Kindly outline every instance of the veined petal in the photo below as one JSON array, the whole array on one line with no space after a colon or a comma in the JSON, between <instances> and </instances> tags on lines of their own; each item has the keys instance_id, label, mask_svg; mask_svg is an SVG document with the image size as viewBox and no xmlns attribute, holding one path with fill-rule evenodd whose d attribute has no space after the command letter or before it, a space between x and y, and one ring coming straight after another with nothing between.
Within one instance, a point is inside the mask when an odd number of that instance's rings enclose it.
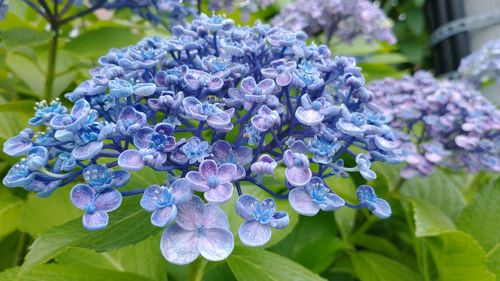
<instances>
[{"instance_id":1,"label":"veined petal","mask_svg":"<svg viewBox=\"0 0 500 281\"><path fill-rule=\"evenodd\" d=\"M292 190L289 195L289 202L291 206L294 210L300 214L307 216L313 216L318 213L320 209L318 205L313 202L311 197L307 191L303 187L299 187Z\"/></svg>"},{"instance_id":2,"label":"veined petal","mask_svg":"<svg viewBox=\"0 0 500 281\"><path fill-rule=\"evenodd\" d=\"M162 236L160 245L161 251L166 260L172 263L181 265L190 263L196 259L199 255L198 245L199 239L195 231L186 230L177 224L174 224L166 229Z\"/></svg>"},{"instance_id":3,"label":"veined petal","mask_svg":"<svg viewBox=\"0 0 500 281\"><path fill-rule=\"evenodd\" d=\"M268 225L264 225L259 223L255 221L246 221L239 227L238 231L238 235L242 243L248 246L254 247L261 246L265 244L270 240L271 236L271 227Z\"/></svg>"},{"instance_id":4,"label":"veined petal","mask_svg":"<svg viewBox=\"0 0 500 281\"><path fill-rule=\"evenodd\" d=\"M198 249L201 255L206 259L212 261L218 261L226 259L231 253L234 247L234 238L232 234L229 230L222 228L209 228L211 229L206 229L204 233L200 236L198 245Z\"/></svg>"}]
</instances>

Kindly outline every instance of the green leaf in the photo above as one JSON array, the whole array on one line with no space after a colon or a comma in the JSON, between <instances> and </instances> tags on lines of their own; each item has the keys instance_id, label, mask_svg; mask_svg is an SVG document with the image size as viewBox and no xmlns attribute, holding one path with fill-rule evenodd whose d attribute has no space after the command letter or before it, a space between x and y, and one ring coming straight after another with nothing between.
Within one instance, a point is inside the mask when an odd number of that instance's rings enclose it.
<instances>
[{"instance_id":1,"label":"green leaf","mask_svg":"<svg viewBox=\"0 0 500 281\"><path fill-rule=\"evenodd\" d=\"M18 227L19 219L19 214L23 204L23 200L13 195L6 190L5 191L3 186L0 186L0 220L1 224L0 231L0 237L9 233L13 231Z\"/></svg>"},{"instance_id":2,"label":"green leaf","mask_svg":"<svg viewBox=\"0 0 500 281\"><path fill-rule=\"evenodd\" d=\"M339 228L343 238L348 238L354 226L355 220L357 214L357 210L349 208L341 208L335 211L335 220Z\"/></svg>"},{"instance_id":3,"label":"green leaf","mask_svg":"<svg viewBox=\"0 0 500 281\"><path fill-rule=\"evenodd\" d=\"M477 241L467 234L460 231L444 234L439 236L426 239L426 243L434 259L439 277L435 280L448 281L468 281L473 280L490 281L494 281L495 277L487 268L487 262L485 253Z\"/></svg>"},{"instance_id":4,"label":"green leaf","mask_svg":"<svg viewBox=\"0 0 500 281\"><path fill-rule=\"evenodd\" d=\"M497 280L500 280L500 206L498 203L500 199L500 180L496 180L483 188L481 192L476 195L474 199L464 210L458 221L458 228L466 232L476 239L487 253L489 260L489 267L497 276Z\"/></svg>"},{"instance_id":5,"label":"green leaf","mask_svg":"<svg viewBox=\"0 0 500 281\"><path fill-rule=\"evenodd\" d=\"M466 175L447 174L440 170L436 169L430 176L423 178L413 178L404 183L401 190L401 194L410 199L418 199L434 206L435 208L440 210L454 221L462 211L466 204L464 196L461 192L461 186L466 184Z\"/></svg>"},{"instance_id":6,"label":"green leaf","mask_svg":"<svg viewBox=\"0 0 500 281\"><path fill-rule=\"evenodd\" d=\"M359 236L356 240L356 245L361 246L371 251L386 255L392 258L396 259L400 258L401 254L400 250L390 241L386 238L378 236L365 234Z\"/></svg>"},{"instance_id":7,"label":"green leaf","mask_svg":"<svg viewBox=\"0 0 500 281\"><path fill-rule=\"evenodd\" d=\"M383 54L375 54L367 56L365 60L363 60L363 63L380 64L399 64L408 62L408 58L400 54L396 53L387 53Z\"/></svg>"},{"instance_id":8,"label":"green leaf","mask_svg":"<svg viewBox=\"0 0 500 281\"><path fill-rule=\"evenodd\" d=\"M30 46L34 46L42 44L52 39L55 33L51 32L42 32L34 29L21 27L17 27L6 30L1 33L1 38L6 48L10 51L14 49L19 47Z\"/></svg>"},{"instance_id":9,"label":"green leaf","mask_svg":"<svg viewBox=\"0 0 500 281\"><path fill-rule=\"evenodd\" d=\"M412 9L407 12L407 17L406 22L410 30L416 35L420 35L423 33L424 29L424 15L421 10L422 9Z\"/></svg>"},{"instance_id":10,"label":"green leaf","mask_svg":"<svg viewBox=\"0 0 500 281\"><path fill-rule=\"evenodd\" d=\"M312 271L317 273L322 272L327 268L336 257L336 254L339 249L346 249L350 248L347 242L343 241L338 238L338 231L333 221L334 217L332 212L319 212L316 216L310 217L304 216L300 217L297 225L291 234L269 249L273 252L291 259L306 267Z\"/></svg>"},{"instance_id":11,"label":"green leaf","mask_svg":"<svg viewBox=\"0 0 500 281\"><path fill-rule=\"evenodd\" d=\"M451 219L439 209L435 207L431 204L425 201L414 199L412 202L414 209L414 216L416 228L415 231L416 238L417 237L433 236L452 231L456 229L456 227Z\"/></svg>"},{"instance_id":12,"label":"green leaf","mask_svg":"<svg viewBox=\"0 0 500 281\"><path fill-rule=\"evenodd\" d=\"M240 281L256 280L263 281L280 281L284 280L291 281L301 281L305 280L312 281L324 279L313 273L302 266L286 258L270 252L263 250L244 247L235 247L234 251L227 261L228 264L236 278Z\"/></svg>"},{"instance_id":13,"label":"green leaf","mask_svg":"<svg viewBox=\"0 0 500 281\"><path fill-rule=\"evenodd\" d=\"M403 264L398 261L373 252L361 251L350 253L351 260L358 278L362 281L411 281L418 280L418 274Z\"/></svg>"},{"instance_id":14,"label":"green leaf","mask_svg":"<svg viewBox=\"0 0 500 281\"><path fill-rule=\"evenodd\" d=\"M127 46L136 43L140 38L129 30L124 28L110 27L105 27L97 29L91 30L81 34L66 45L65 49L81 56L93 56L95 57L106 53L109 49L114 48L126 47Z\"/></svg>"},{"instance_id":15,"label":"green leaf","mask_svg":"<svg viewBox=\"0 0 500 281\"><path fill-rule=\"evenodd\" d=\"M83 229L81 219L77 219L60 226L55 227L40 235L35 241L26 257L26 258L21 270L25 271L37 264L45 262L63 252L70 247L78 247L94 249L97 251L106 251L137 243L154 234L158 233L161 229L151 225L150 220L150 214L139 207L139 197L134 198L125 198L121 207L117 210L110 213L109 224L106 229L98 231L88 231Z\"/></svg>"},{"instance_id":16,"label":"green leaf","mask_svg":"<svg viewBox=\"0 0 500 281\"><path fill-rule=\"evenodd\" d=\"M29 119L27 115L22 113L5 112L1 111L0 114L0 140L2 143L14 136L18 134L22 129L26 127L28 119Z\"/></svg>"},{"instance_id":17,"label":"green leaf","mask_svg":"<svg viewBox=\"0 0 500 281\"><path fill-rule=\"evenodd\" d=\"M1 103L0 106L0 111L5 112L16 112L20 111L25 112L31 115L32 114L35 101L31 100L20 100L16 101L13 101L5 103Z\"/></svg>"},{"instance_id":18,"label":"green leaf","mask_svg":"<svg viewBox=\"0 0 500 281\"><path fill-rule=\"evenodd\" d=\"M53 227L81 217L82 215L82 211L74 206L69 199L69 195L71 186L66 186L60 188L53 193L50 197L42 198L33 193L29 194L21 214L20 229L25 232L36 235L46 231Z\"/></svg>"},{"instance_id":19,"label":"green leaf","mask_svg":"<svg viewBox=\"0 0 500 281\"><path fill-rule=\"evenodd\" d=\"M7 54L6 59L6 64L15 74L18 77L32 90L33 96L38 97L42 97L44 89L45 77L43 72L33 59L23 54L16 52L12 52Z\"/></svg>"},{"instance_id":20,"label":"green leaf","mask_svg":"<svg viewBox=\"0 0 500 281\"><path fill-rule=\"evenodd\" d=\"M31 240L28 234L17 231L15 231L3 237L0 241L0 272L13 267L19 265L22 260L27 247Z\"/></svg>"},{"instance_id":21,"label":"green leaf","mask_svg":"<svg viewBox=\"0 0 500 281\"><path fill-rule=\"evenodd\" d=\"M0 274L0 281L80 281L153 281L151 279L134 274L109 270L95 268L91 268L79 266L73 266L54 264L47 264L43 265L38 265L28 272L23 273L19 268L10 269Z\"/></svg>"},{"instance_id":22,"label":"green leaf","mask_svg":"<svg viewBox=\"0 0 500 281\"><path fill-rule=\"evenodd\" d=\"M150 278L154 280L165 280L167 273L167 264L160 251L160 235L154 235L136 244L125 247L108 252L100 253L94 251L90 249L78 248L71 248L56 257L57 261L62 264L77 264L81 266L95 267L105 269L112 269L118 271L134 273L141 276Z\"/></svg>"}]
</instances>

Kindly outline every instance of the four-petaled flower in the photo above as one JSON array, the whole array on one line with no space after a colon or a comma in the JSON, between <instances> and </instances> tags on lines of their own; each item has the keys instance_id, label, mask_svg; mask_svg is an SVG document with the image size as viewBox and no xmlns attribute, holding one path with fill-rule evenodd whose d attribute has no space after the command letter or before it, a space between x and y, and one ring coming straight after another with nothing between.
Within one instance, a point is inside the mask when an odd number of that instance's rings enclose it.
<instances>
[{"instance_id":1,"label":"four-petaled flower","mask_svg":"<svg viewBox=\"0 0 500 281\"><path fill-rule=\"evenodd\" d=\"M219 166L225 163L231 163L236 165L237 169L236 173L234 176L234 180L238 180L244 178L246 174L245 170L245 166L252 160L253 153L251 148L246 146L240 146L234 149L231 146L227 141L219 140L214 142L212 146L213 159L216 161Z\"/></svg>"},{"instance_id":2,"label":"four-petaled flower","mask_svg":"<svg viewBox=\"0 0 500 281\"><path fill-rule=\"evenodd\" d=\"M103 190L107 188L115 188L120 187L126 184L130 178L130 174L127 172L122 170L118 170L114 171L110 169L103 165L96 164L89 166L83 170L83 175L84 179L90 187L94 188L97 192L101 192Z\"/></svg>"},{"instance_id":3,"label":"four-petaled flower","mask_svg":"<svg viewBox=\"0 0 500 281\"><path fill-rule=\"evenodd\" d=\"M233 193L233 187L232 182L237 170L237 165L230 163L225 163L219 166L217 164L214 160L204 160L199 167L199 171L191 171L186 174L186 178L192 185L192 187L195 191L204 192L204 197L208 202L217 203L223 203L229 200Z\"/></svg>"},{"instance_id":4,"label":"four-petaled flower","mask_svg":"<svg viewBox=\"0 0 500 281\"><path fill-rule=\"evenodd\" d=\"M387 218L391 215L392 211L390 206L386 200L377 197L374 190L371 186L366 185L362 185L358 187L356 193L359 201L359 205L363 207L367 208L375 215L380 218Z\"/></svg>"},{"instance_id":5,"label":"four-petaled flower","mask_svg":"<svg viewBox=\"0 0 500 281\"><path fill-rule=\"evenodd\" d=\"M339 113L340 109L327 102L325 98L321 97L312 102L308 94L306 94L301 97L301 106L298 107L295 113L297 120L303 124L310 126L314 126L320 124L326 116L331 116Z\"/></svg>"},{"instance_id":6,"label":"four-petaled flower","mask_svg":"<svg viewBox=\"0 0 500 281\"><path fill-rule=\"evenodd\" d=\"M190 200L193 195L193 191L190 186L190 183L185 179L180 178L174 181L170 187L155 185L150 186L146 189L140 202L142 208L149 212L152 212L151 219L152 224L159 227L163 227L172 222L173 222L177 214L177 206Z\"/></svg>"},{"instance_id":7,"label":"four-petaled flower","mask_svg":"<svg viewBox=\"0 0 500 281\"><path fill-rule=\"evenodd\" d=\"M286 227L289 223L289 218L288 213L281 211L276 211L275 202L271 197L261 202L251 195L246 194L239 197L235 205L235 209L239 216L243 218L246 221L238 228L238 235L241 241L246 245L254 247L266 244L271 239L271 228L282 229Z\"/></svg>"},{"instance_id":8,"label":"four-petaled flower","mask_svg":"<svg viewBox=\"0 0 500 281\"><path fill-rule=\"evenodd\" d=\"M89 230L97 230L105 228L108 223L109 217L107 213L117 209L121 205L122 199L121 193L113 189L106 189L101 192L97 192L96 190L85 184L78 184L72 188L70 195L71 202L78 208L84 210L85 213L82 219L84 227Z\"/></svg>"},{"instance_id":9,"label":"four-petaled flower","mask_svg":"<svg viewBox=\"0 0 500 281\"><path fill-rule=\"evenodd\" d=\"M177 206L177 210L176 223L168 227L162 236L160 246L163 254L167 261L177 264L187 264L193 261L200 255L206 259L212 261L219 261L228 257L234 248L234 238L232 234L229 230L229 224L227 216L223 210L216 205L210 203L206 204L197 196L193 196L191 200Z\"/></svg>"},{"instance_id":10,"label":"four-petaled flower","mask_svg":"<svg viewBox=\"0 0 500 281\"><path fill-rule=\"evenodd\" d=\"M293 77L292 75L295 70L297 65L295 61L287 61L284 59L274 61L270 63L272 67L268 68L263 68L261 71L265 78L275 79L276 84L282 87L288 86L292 81Z\"/></svg>"},{"instance_id":11,"label":"four-petaled flower","mask_svg":"<svg viewBox=\"0 0 500 281\"><path fill-rule=\"evenodd\" d=\"M270 108L265 105L263 105L258 111L257 115L253 116L251 121L253 126L259 131L261 132L265 132L280 124L281 122L281 118L278 112L274 110L268 109Z\"/></svg>"},{"instance_id":12,"label":"four-petaled flower","mask_svg":"<svg viewBox=\"0 0 500 281\"><path fill-rule=\"evenodd\" d=\"M184 80L188 88L194 91L201 89L206 89L210 92L215 92L221 89L224 85L224 81L220 77L214 76L206 72L192 69L189 69L184 77Z\"/></svg>"},{"instance_id":13,"label":"four-petaled flower","mask_svg":"<svg viewBox=\"0 0 500 281\"><path fill-rule=\"evenodd\" d=\"M306 216L313 216L317 214L319 210L328 211L336 210L345 205L345 201L326 186L321 178L317 177L312 177L309 183L304 187L297 187L292 190L289 195L289 201L292 208L299 213Z\"/></svg>"},{"instance_id":14,"label":"four-petaled flower","mask_svg":"<svg viewBox=\"0 0 500 281\"><path fill-rule=\"evenodd\" d=\"M193 97L186 97L182 103L185 110L188 115L194 119L202 121L206 121L209 126L215 129L224 130L229 131L233 126L231 123L231 118L234 113L234 109L225 111L216 105L207 102L201 103L197 98Z\"/></svg>"},{"instance_id":15,"label":"four-petaled flower","mask_svg":"<svg viewBox=\"0 0 500 281\"><path fill-rule=\"evenodd\" d=\"M174 130L171 125L164 123L158 123L153 129L149 127L144 127L137 132L134 137L134 144L139 150L130 149L121 153L118 159L118 164L123 168L127 170L137 170L142 169L146 165L153 167L158 167L166 161L167 157L167 153L173 151L176 146L176 142L175 137L171 136Z\"/></svg>"}]
</instances>

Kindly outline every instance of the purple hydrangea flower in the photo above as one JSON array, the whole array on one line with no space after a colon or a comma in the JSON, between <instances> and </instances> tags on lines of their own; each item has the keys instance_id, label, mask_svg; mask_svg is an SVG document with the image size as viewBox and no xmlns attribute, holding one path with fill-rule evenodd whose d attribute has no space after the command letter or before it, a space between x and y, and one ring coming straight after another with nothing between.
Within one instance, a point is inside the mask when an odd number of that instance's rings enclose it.
<instances>
[{"instance_id":1,"label":"purple hydrangea flower","mask_svg":"<svg viewBox=\"0 0 500 281\"><path fill-rule=\"evenodd\" d=\"M360 173L365 180L371 181L376 179L376 174L374 171L370 170L371 164L370 160L369 159L366 155L362 154L358 154L356 158L357 169L358 168L360 172Z\"/></svg>"},{"instance_id":2,"label":"purple hydrangea flower","mask_svg":"<svg viewBox=\"0 0 500 281\"><path fill-rule=\"evenodd\" d=\"M460 80L437 80L430 73L421 71L411 76L405 76L401 80L389 79L372 82L369 86L373 93L373 97L379 102L378 106L387 114L390 126L398 129L389 142L382 136L373 137L373 145L384 151L392 150L397 152L408 164L402 171L402 176L407 178L420 175L427 175L432 172L434 166L443 166L456 169L465 168L469 171L474 172L482 170L489 171L500 171L500 148L499 144L500 118L500 111L483 97L477 90L468 83ZM372 152L371 158L379 157ZM416 124L420 124L421 129L416 129Z\"/></svg>"},{"instance_id":3,"label":"purple hydrangea flower","mask_svg":"<svg viewBox=\"0 0 500 281\"><path fill-rule=\"evenodd\" d=\"M290 192L289 199L290 204L294 210L303 215L308 216L315 216L320 210L327 211L331 211L344 207L345 201L326 186L321 178L317 177L313 177L307 185L303 187L299 187L295 188Z\"/></svg>"},{"instance_id":4,"label":"purple hydrangea flower","mask_svg":"<svg viewBox=\"0 0 500 281\"><path fill-rule=\"evenodd\" d=\"M270 109L265 105L260 108L259 107L258 114L254 116L253 116L251 121L253 126L259 131L261 132L265 132L281 123L281 119L278 112Z\"/></svg>"},{"instance_id":5,"label":"purple hydrangea flower","mask_svg":"<svg viewBox=\"0 0 500 281\"><path fill-rule=\"evenodd\" d=\"M295 30L303 30L312 36L322 32L326 37L328 42L334 35L345 41L349 42L359 35L363 37L369 42L375 40L386 41L391 44L396 44L396 38L391 29L393 25L392 21L385 15L383 10L376 6L371 1L365 0L320 0L312 2L305 0L296 0L284 7L280 12L273 20L273 24Z\"/></svg>"},{"instance_id":6,"label":"purple hydrangea flower","mask_svg":"<svg viewBox=\"0 0 500 281\"><path fill-rule=\"evenodd\" d=\"M309 167L309 160L306 154L306 148L305 144L301 141L297 141L292 145L291 149L285 151L283 155L283 161L286 166L285 175L287 180L291 185L299 187L304 186L308 183L312 176L312 173Z\"/></svg>"},{"instance_id":7,"label":"purple hydrangea flower","mask_svg":"<svg viewBox=\"0 0 500 281\"><path fill-rule=\"evenodd\" d=\"M151 219L152 224L159 227L163 227L172 222L176 218L177 212L177 206L190 200L193 195L193 191L187 179L176 179L170 187L155 185L150 186L145 190L140 203L142 208L149 212L152 212Z\"/></svg>"},{"instance_id":8,"label":"purple hydrangea flower","mask_svg":"<svg viewBox=\"0 0 500 281\"><path fill-rule=\"evenodd\" d=\"M93 188L98 192L108 188L115 188L120 187L126 184L130 178L130 174L126 171L120 170L115 171L111 170L104 165L91 165L84 169L83 173L83 177L89 186Z\"/></svg>"},{"instance_id":9,"label":"purple hydrangea flower","mask_svg":"<svg viewBox=\"0 0 500 281\"><path fill-rule=\"evenodd\" d=\"M263 68L261 71L265 78L275 79L277 85L283 87L288 86L292 82L293 74L295 70L297 65L295 61L288 61L282 59L271 62L271 68Z\"/></svg>"},{"instance_id":10,"label":"purple hydrangea flower","mask_svg":"<svg viewBox=\"0 0 500 281\"><path fill-rule=\"evenodd\" d=\"M266 154L263 154L259 156L258 160L251 165L251 170L254 174L259 175L265 175L265 174L269 175L273 175L277 166L277 164L275 160L270 156Z\"/></svg>"},{"instance_id":11,"label":"purple hydrangea flower","mask_svg":"<svg viewBox=\"0 0 500 281\"><path fill-rule=\"evenodd\" d=\"M121 193L113 189L106 189L99 193L94 189L87 185L83 184L78 184L72 188L70 196L71 201L76 207L85 211L85 214L82 219L84 227L89 230L97 230L105 228L108 223L109 217L107 213L117 209L121 205L122 199Z\"/></svg>"},{"instance_id":12,"label":"purple hydrangea flower","mask_svg":"<svg viewBox=\"0 0 500 281\"><path fill-rule=\"evenodd\" d=\"M289 223L289 218L288 213L281 211L276 211L274 199L270 198L260 202L254 197L250 195L241 195L235 205L236 213L246 221L239 227L238 234L241 241L246 245L254 247L266 244L271 239L271 228L281 229L286 227Z\"/></svg>"},{"instance_id":13,"label":"purple hydrangea flower","mask_svg":"<svg viewBox=\"0 0 500 281\"><path fill-rule=\"evenodd\" d=\"M229 224L227 216L221 208L213 204L203 204L203 202L198 196L194 196L191 200L177 206L176 223L166 229L161 239L161 250L167 261L177 264L187 264L193 261L200 255L206 259L212 261L219 261L227 258L234 248L234 238L232 234L229 230Z\"/></svg>"},{"instance_id":14,"label":"purple hydrangea flower","mask_svg":"<svg viewBox=\"0 0 500 281\"><path fill-rule=\"evenodd\" d=\"M233 187L232 182L237 170L237 165L230 163L225 163L219 166L217 164L214 160L204 160L199 167L199 171L191 171L186 174L186 178L192 185L192 187L195 191L204 192L204 197L208 202L217 203L223 203L229 200L233 193Z\"/></svg>"},{"instance_id":15,"label":"purple hydrangea flower","mask_svg":"<svg viewBox=\"0 0 500 281\"><path fill-rule=\"evenodd\" d=\"M197 98L193 97L186 97L183 101L183 106L185 111L194 119L202 121L206 121L208 125L215 129L219 129L230 130L230 123L233 112L229 111L225 111L220 108L216 105L205 102L206 103L201 103Z\"/></svg>"},{"instance_id":16,"label":"purple hydrangea flower","mask_svg":"<svg viewBox=\"0 0 500 281\"><path fill-rule=\"evenodd\" d=\"M127 150L120 154L118 160L118 164L123 168L129 170L136 170L140 169L145 165L153 167L157 167L163 164L167 158L167 152L170 152L174 150L176 145L176 138L170 135L173 133L173 127L165 123L159 123L153 129L149 127L145 127L136 132L134 139L134 144L140 150Z\"/></svg>"},{"instance_id":17,"label":"purple hydrangea flower","mask_svg":"<svg viewBox=\"0 0 500 281\"><path fill-rule=\"evenodd\" d=\"M356 192L360 205L367 208L375 215L380 218L386 218L390 216L392 212L391 208L387 201L383 199L377 197L372 187L367 185L362 185L358 187Z\"/></svg>"},{"instance_id":18,"label":"purple hydrangea flower","mask_svg":"<svg viewBox=\"0 0 500 281\"><path fill-rule=\"evenodd\" d=\"M145 114L136 110L132 106L128 106L123 109L120 114L117 123L117 127L120 132L125 135L134 135L138 130L147 125L147 118Z\"/></svg>"},{"instance_id":19,"label":"purple hydrangea flower","mask_svg":"<svg viewBox=\"0 0 500 281\"><path fill-rule=\"evenodd\" d=\"M231 163L236 165L237 169L234 179L236 180L244 178L246 174L245 170L245 166L252 160L252 149L245 146L241 146L234 149L231 146L227 141L221 140L217 140L212 146L213 159L216 161L219 166L225 163Z\"/></svg>"}]
</instances>

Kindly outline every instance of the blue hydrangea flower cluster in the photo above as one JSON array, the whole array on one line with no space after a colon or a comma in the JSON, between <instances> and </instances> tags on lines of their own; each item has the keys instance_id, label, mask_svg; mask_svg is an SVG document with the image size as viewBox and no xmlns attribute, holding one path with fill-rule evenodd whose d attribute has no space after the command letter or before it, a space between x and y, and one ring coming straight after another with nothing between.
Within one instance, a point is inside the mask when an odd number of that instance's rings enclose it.
<instances>
[{"instance_id":1,"label":"blue hydrangea flower cluster","mask_svg":"<svg viewBox=\"0 0 500 281\"><path fill-rule=\"evenodd\" d=\"M398 162L391 131L374 102L372 93L364 87L364 79L353 58L333 57L326 46L307 45L305 33L285 30L258 23L251 27L237 27L232 20L219 16L203 16L186 26L175 26L170 40L159 37L147 38L128 48L114 49L99 59L99 66L91 71L92 77L65 96L74 103L71 109L64 107L59 100L37 103L35 115L29 125L46 127L46 131L36 133L31 129L25 129L4 144L4 152L12 156L25 155L22 160L11 168L3 182L7 187L20 187L46 197L57 188L83 179L85 183L76 184L71 191L71 202L84 211L83 226L90 230L101 229L109 223L108 213L119 207L123 196L142 194L140 205L151 214L151 224L166 229L161 241L162 252L168 261L179 264L190 263L200 255L209 260L222 260L232 252L234 241L227 215L219 206L235 198L235 211L244 221L237 233L243 243L250 246L260 246L270 240L273 229L284 229L289 223L289 214L277 209L275 199L286 199L298 213L308 216L345 207L368 209L381 219L391 215L391 209L385 200L378 198L371 187L364 185L358 188L358 202L345 202L325 180L333 176L347 177L351 173L360 173L368 182L377 176L370 168L373 161ZM142 169L152 169L165 175L166 182L135 190L117 191L129 181L130 173ZM284 176L281 188L265 186L266 178ZM269 193L269 198L261 201L251 195L253 188ZM356 165L344 167L344 158L354 158Z\"/></svg>"},{"instance_id":2,"label":"blue hydrangea flower cluster","mask_svg":"<svg viewBox=\"0 0 500 281\"><path fill-rule=\"evenodd\" d=\"M400 157L409 164L401 173L403 177L408 178L419 175L427 175L431 173L434 166L444 166L456 169L465 168L473 173L482 170L500 172L500 111L483 97L471 84L458 80L436 80L430 72L419 71L412 76L406 76L400 80L390 78L370 83L367 87L372 90L380 108L388 117L392 127L399 130L395 133L400 152Z\"/></svg>"},{"instance_id":3,"label":"blue hydrangea flower cluster","mask_svg":"<svg viewBox=\"0 0 500 281\"><path fill-rule=\"evenodd\" d=\"M477 51L462 59L458 71L462 78L467 80L477 85L490 81L499 82L500 76L500 40L494 40L487 43L478 50Z\"/></svg>"},{"instance_id":4,"label":"blue hydrangea flower cluster","mask_svg":"<svg viewBox=\"0 0 500 281\"><path fill-rule=\"evenodd\" d=\"M396 44L396 38L392 31L393 22L385 15L383 10L368 0L320 0L316 1L302 0L297 0L285 6L273 20L274 25L298 31L302 30L311 35L323 34L329 42L332 37L336 36L344 41L348 42L358 36L362 36L368 42L375 40L385 41L391 44Z\"/></svg>"}]
</instances>

